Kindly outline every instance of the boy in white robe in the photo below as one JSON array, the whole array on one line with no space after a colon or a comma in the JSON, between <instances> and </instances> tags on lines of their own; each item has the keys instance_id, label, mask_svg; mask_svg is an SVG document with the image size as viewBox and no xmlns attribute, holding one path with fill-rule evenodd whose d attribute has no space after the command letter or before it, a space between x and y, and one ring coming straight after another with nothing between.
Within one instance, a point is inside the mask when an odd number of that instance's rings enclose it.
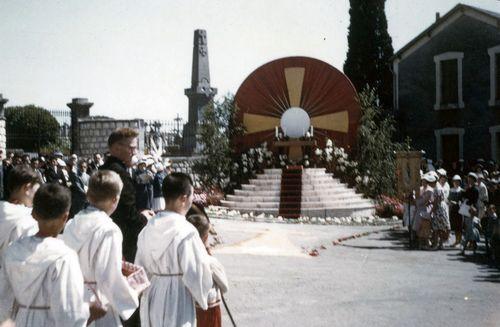
<instances>
[{"instance_id":1,"label":"boy in white robe","mask_svg":"<svg viewBox=\"0 0 500 327\"><path fill-rule=\"evenodd\" d=\"M12 169L9 173L7 183L7 188L9 191L9 197L8 201L0 201L0 261L7 246L12 242L24 236L35 234L38 230L38 225L31 215L31 209L34 195L38 189L41 183L37 174L29 166L19 165Z\"/></svg>"},{"instance_id":2,"label":"boy in white robe","mask_svg":"<svg viewBox=\"0 0 500 327\"><path fill-rule=\"evenodd\" d=\"M186 220L185 215L191 207L193 196L193 187L190 177L181 173L174 173L165 177L162 188L165 199L166 210L160 212L150 220L138 236L138 247L135 263L144 267L151 280L151 285L142 295L140 308L141 326L145 327L168 326L182 326L186 327L195 326L195 300L205 311L208 307L207 300L209 291L213 284L210 266L210 258L196 229Z\"/></svg>"},{"instance_id":3,"label":"boy in white robe","mask_svg":"<svg viewBox=\"0 0 500 327\"><path fill-rule=\"evenodd\" d=\"M57 184L47 184L40 187L34 197L33 204L33 216L38 222L39 230L35 235L22 238L11 244L4 253L3 264L0 273L0 322L9 318L15 320L16 327L47 326L65 327L76 326L80 327L86 326L89 320L89 305L83 299L83 277L81 273L76 253L65 245L63 241L56 238L63 228L68 217L71 200L69 190ZM104 314L103 310L92 311L91 320Z\"/></svg>"},{"instance_id":4,"label":"boy in white robe","mask_svg":"<svg viewBox=\"0 0 500 327\"><path fill-rule=\"evenodd\" d=\"M114 212L118 204L123 184L118 174L109 170L99 170L90 178L87 196L90 206L77 214L66 226L62 238L66 244L78 253L81 268L85 282L85 301L94 301L99 300L107 309L106 316L93 322L93 326L122 326L120 316L125 320L129 319L138 306L138 296L135 290L131 288L122 273L122 234L119 228L109 216Z\"/></svg>"}]
</instances>

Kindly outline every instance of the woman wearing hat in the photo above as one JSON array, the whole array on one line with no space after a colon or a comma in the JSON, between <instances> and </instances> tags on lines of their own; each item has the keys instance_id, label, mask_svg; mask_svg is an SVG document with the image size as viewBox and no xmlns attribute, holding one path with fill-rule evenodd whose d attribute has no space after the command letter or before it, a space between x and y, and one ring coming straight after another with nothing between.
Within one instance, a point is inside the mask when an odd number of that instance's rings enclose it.
<instances>
[{"instance_id":1,"label":"woman wearing hat","mask_svg":"<svg viewBox=\"0 0 500 327\"><path fill-rule=\"evenodd\" d=\"M164 165L160 162L155 164L156 172L154 176L153 183L153 194L154 196L153 201L153 205L152 210L156 212L160 211L165 209L165 203L162 191L162 186L164 178L167 176Z\"/></svg>"},{"instance_id":2,"label":"woman wearing hat","mask_svg":"<svg viewBox=\"0 0 500 327\"><path fill-rule=\"evenodd\" d=\"M415 217L414 220L413 229L417 234L420 249L426 249L429 245L429 239L431 235L431 216L434 199L433 198L433 189L437 180L433 174L427 173L422 176L422 185L420 189L419 196L416 201Z\"/></svg>"},{"instance_id":3,"label":"woman wearing hat","mask_svg":"<svg viewBox=\"0 0 500 327\"><path fill-rule=\"evenodd\" d=\"M455 175L452 179L453 186L450 190L449 199L450 224L451 230L453 230L455 234L455 242L453 246L457 246L461 243L463 226L463 217L459 213L460 203L462 199L464 191L461 187L461 183L462 181L460 175Z\"/></svg>"},{"instance_id":4,"label":"woman wearing hat","mask_svg":"<svg viewBox=\"0 0 500 327\"><path fill-rule=\"evenodd\" d=\"M433 241L433 248L443 249L443 243L448 240L450 228L450 224L448 212L448 207L447 202L449 187L449 185L445 193L444 182L447 186L446 177L446 172L442 169L438 170L439 177L439 181L433 191L434 193L433 195L434 201L432 217Z\"/></svg>"}]
</instances>

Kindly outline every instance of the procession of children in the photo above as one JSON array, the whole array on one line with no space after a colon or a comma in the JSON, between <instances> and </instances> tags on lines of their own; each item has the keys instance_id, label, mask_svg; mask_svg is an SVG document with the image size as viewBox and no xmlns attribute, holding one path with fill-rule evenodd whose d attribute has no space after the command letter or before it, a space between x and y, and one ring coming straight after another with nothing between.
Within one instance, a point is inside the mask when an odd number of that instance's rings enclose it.
<instances>
[{"instance_id":1,"label":"procession of children","mask_svg":"<svg viewBox=\"0 0 500 327\"><path fill-rule=\"evenodd\" d=\"M207 238L210 223L202 207L193 207L193 182L187 174L173 172L164 178L162 188L165 203L162 211L131 213L128 209L136 200L126 192L130 176L114 171L113 165L104 165L90 177L87 195L88 205L68 221L71 204L71 192L55 182L42 184L37 173L30 166L18 165L8 175L9 199L0 203L0 305L0 323L10 323L16 326L159 326L221 326L221 313L220 308L221 292L227 292L228 283L223 267L215 257L211 256ZM129 158L136 152L137 132L124 128L114 131L108 143L112 160L116 159L122 169L129 165ZM126 213L144 221L136 221L137 229L124 229L118 213ZM130 239L138 240L132 246Z\"/></svg>"}]
</instances>

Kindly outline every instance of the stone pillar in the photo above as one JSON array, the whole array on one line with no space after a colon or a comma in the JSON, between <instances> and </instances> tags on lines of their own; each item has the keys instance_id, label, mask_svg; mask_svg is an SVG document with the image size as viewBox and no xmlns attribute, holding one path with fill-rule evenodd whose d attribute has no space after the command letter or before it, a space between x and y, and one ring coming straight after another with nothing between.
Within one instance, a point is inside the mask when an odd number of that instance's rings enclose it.
<instances>
[{"instance_id":1,"label":"stone pillar","mask_svg":"<svg viewBox=\"0 0 500 327\"><path fill-rule=\"evenodd\" d=\"M4 157L5 159L6 149L6 121L4 111L4 106L8 101L8 99L3 98L3 94L0 94L0 148L4 153Z\"/></svg>"},{"instance_id":2,"label":"stone pillar","mask_svg":"<svg viewBox=\"0 0 500 327\"><path fill-rule=\"evenodd\" d=\"M71 152L81 156L80 142L79 141L80 137L78 119L85 118L90 116L90 109L93 105L93 103L89 102L87 98L73 98L71 102L66 105L71 109Z\"/></svg>"}]
</instances>

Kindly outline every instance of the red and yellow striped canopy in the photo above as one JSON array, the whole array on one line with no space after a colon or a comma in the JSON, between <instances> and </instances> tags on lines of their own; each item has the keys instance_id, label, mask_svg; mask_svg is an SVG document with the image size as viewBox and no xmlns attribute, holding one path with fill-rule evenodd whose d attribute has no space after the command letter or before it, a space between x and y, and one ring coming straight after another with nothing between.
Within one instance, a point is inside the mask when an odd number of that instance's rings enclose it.
<instances>
[{"instance_id":1,"label":"red and yellow striped canopy","mask_svg":"<svg viewBox=\"0 0 500 327\"><path fill-rule=\"evenodd\" d=\"M356 91L349 79L341 72L332 66L322 61L306 57L288 57L272 61L258 68L246 78L236 93L235 102L238 109L238 119L244 126L246 130L244 137L238 140L233 140L233 144L241 150L257 146L265 141L269 142L273 141L275 133L275 126L279 126L282 114L291 107L299 107L305 110L311 118L311 123L314 128L314 136L320 146L324 146L326 138L331 138L335 143L348 149L354 145L359 121L361 113Z\"/></svg>"}]
</instances>

